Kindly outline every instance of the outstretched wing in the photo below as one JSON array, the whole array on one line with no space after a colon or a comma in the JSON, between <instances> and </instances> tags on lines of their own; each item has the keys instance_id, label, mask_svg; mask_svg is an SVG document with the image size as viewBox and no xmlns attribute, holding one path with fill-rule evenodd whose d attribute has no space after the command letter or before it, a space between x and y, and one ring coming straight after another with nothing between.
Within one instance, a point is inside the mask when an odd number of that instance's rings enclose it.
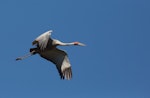
<instances>
[{"instance_id":1,"label":"outstretched wing","mask_svg":"<svg viewBox=\"0 0 150 98\"><path fill-rule=\"evenodd\" d=\"M72 77L72 72L70 63L68 58L67 53L59 49L55 48L54 49L45 51L40 53L40 56L54 63L55 64L60 75L61 79L65 79L64 78L68 80L70 80Z\"/></svg>"},{"instance_id":2,"label":"outstretched wing","mask_svg":"<svg viewBox=\"0 0 150 98\"><path fill-rule=\"evenodd\" d=\"M37 46L39 46L41 50L44 50L45 49L47 45L49 40L50 40L50 36L52 32L52 30L50 30L42 34L38 37L32 42L33 45L37 44Z\"/></svg>"}]
</instances>

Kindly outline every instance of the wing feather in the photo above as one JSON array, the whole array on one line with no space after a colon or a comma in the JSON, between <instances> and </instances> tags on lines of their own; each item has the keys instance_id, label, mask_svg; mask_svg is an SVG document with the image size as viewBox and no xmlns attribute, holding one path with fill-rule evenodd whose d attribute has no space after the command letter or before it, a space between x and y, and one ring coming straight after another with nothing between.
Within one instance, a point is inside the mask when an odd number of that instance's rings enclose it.
<instances>
[{"instance_id":1,"label":"wing feather","mask_svg":"<svg viewBox=\"0 0 150 98\"><path fill-rule=\"evenodd\" d=\"M50 30L46 32L37 37L32 43L33 45L36 44L40 47L41 50L44 50L45 49L47 45L49 40L50 40L50 36L52 32L52 30Z\"/></svg>"},{"instance_id":2,"label":"wing feather","mask_svg":"<svg viewBox=\"0 0 150 98\"><path fill-rule=\"evenodd\" d=\"M65 79L64 78L68 80L70 80L72 77L72 72L70 63L68 58L67 53L59 49L55 48L54 49L48 50L40 53L40 56L54 63L55 64L61 78L61 79Z\"/></svg>"}]
</instances>

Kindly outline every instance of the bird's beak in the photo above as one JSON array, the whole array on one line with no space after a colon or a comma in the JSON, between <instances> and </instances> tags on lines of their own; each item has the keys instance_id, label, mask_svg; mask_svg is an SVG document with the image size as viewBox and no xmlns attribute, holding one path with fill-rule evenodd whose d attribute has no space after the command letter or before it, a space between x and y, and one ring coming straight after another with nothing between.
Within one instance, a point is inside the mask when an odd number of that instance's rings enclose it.
<instances>
[{"instance_id":1,"label":"bird's beak","mask_svg":"<svg viewBox=\"0 0 150 98\"><path fill-rule=\"evenodd\" d=\"M86 46L86 45L82 43L78 43L79 46Z\"/></svg>"}]
</instances>

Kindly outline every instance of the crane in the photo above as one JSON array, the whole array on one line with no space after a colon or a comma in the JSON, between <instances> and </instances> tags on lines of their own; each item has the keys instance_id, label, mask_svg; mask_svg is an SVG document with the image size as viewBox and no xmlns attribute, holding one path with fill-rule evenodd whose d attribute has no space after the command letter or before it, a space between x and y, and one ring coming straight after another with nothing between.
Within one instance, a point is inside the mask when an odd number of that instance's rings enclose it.
<instances>
[{"instance_id":1,"label":"crane","mask_svg":"<svg viewBox=\"0 0 150 98\"><path fill-rule=\"evenodd\" d=\"M43 58L49 61L50 61L55 64L58 71L61 79L71 80L70 79L72 78L72 71L70 62L68 58L68 56L66 52L57 48L57 46L70 46L72 45L85 46L85 44L78 42L65 43L60 41L56 39L53 39L50 37L52 32L54 31L50 30L46 32L37 37L32 43L32 45L33 45L37 46L34 48L30 48L30 53L24 56L16 58L17 62L18 60L22 60L28 57L33 55L38 54Z\"/></svg>"}]
</instances>

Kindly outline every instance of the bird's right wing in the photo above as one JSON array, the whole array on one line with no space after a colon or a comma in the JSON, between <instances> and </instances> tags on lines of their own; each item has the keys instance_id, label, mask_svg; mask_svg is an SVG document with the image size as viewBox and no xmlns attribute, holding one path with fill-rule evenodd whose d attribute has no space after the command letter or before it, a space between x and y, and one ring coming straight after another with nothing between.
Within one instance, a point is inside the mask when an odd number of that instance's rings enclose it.
<instances>
[{"instance_id":1,"label":"bird's right wing","mask_svg":"<svg viewBox=\"0 0 150 98\"><path fill-rule=\"evenodd\" d=\"M68 80L70 80L72 77L72 72L70 63L68 58L67 53L59 49L56 48L48 51L46 51L40 54L40 56L54 63L56 66L60 75L61 79L65 79L64 78Z\"/></svg>"},{"instance_id":2,"label":"bird's right wing","mask_svg":"<svg viewBox=\"0 0 150 98\"><path fill-rule=\"evenodd\" d=\"M52 30L50 30L42 34L38 37L32 42L33 45L37 44L40 48L42 50L44 50L46 47L48 43L48 40L50 40L50 36L52 32Z\"/></svg>"}]
</instances>

